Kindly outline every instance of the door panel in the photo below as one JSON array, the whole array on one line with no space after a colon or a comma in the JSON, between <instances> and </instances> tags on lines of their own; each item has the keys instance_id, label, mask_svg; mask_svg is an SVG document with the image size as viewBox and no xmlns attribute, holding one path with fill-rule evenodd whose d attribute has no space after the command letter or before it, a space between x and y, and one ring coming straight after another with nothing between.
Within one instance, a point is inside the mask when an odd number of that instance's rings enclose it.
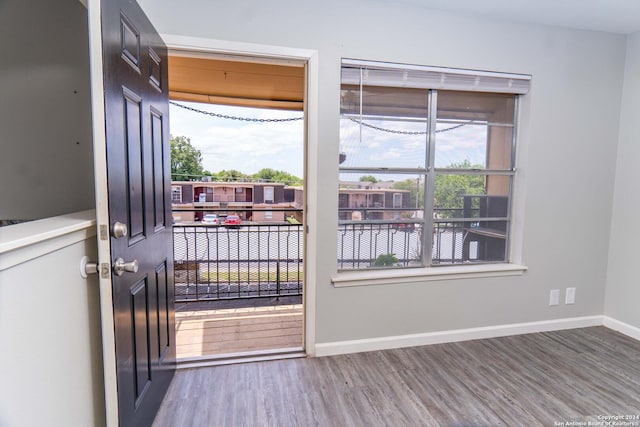
<instances>
[{"instance_id":1,"label":"door panel","mask_svg":"<svg viewBox=\"0 0 640 427\"><path fill-rule=\"evenodd\" d=\"M125 175L127 179L128 189L127 207L129 219L129 231L130 245L144 238L144 212L145 212L143 188L142 142L141 128L142 130L141 103L142 99L131 91L125 88L123 90L123 100L125 111L125 120L124 125L126 129L125 133L126 137L126 168Z\"/></svg>"},{"instance_id":2,"label":"door panel","mask_svg":"<svg viewBox=\"0 0 640 427\"><path fill-rule=\"evenodd\" d=\"M166 261L156 268L156 282L157 307L158 349L157 357L161 363L168 351L170 346L170 335L169 308L167 300L169 282L167 276Z\"/></svg>"},{"instance_id":3,"label":"door panel","mask_svg":"<svg viewBox=\"0 0 640 427\"><path fill-rule=\"evenodd\" d=\"M130 263L127 272L111 275L112 288L119 425L140 427L151 425L175 370L175 339L172 228L166 223L171 214L170 197L164 194L170 189L168 102L166 47L138 5L130 0L105 0L101 2L102 24L104 97L109 219L110 228L118 221L127 225L127 236L110 235L111 266L120 259Z\"/></svg>"},{"instance_id":4,"label":"door panel","mask_svg":"<svg viewBox=\"0 0 640 427\"><path fill-rule=\"evenodd\" d=\"M165 206L166 202L165 198L164 177L165 171L163 165L162 140L163 118L160 112L151 109L151 114L150 118L151 122L151 148L152 154L153 180L152 182L153 188L152 192L154 201L154 222L156 232L165 226Z\"/></svg>"},{"instance_id":5,"label":"door panel","mask_svg":"<svg viewBox=\"0 0 640 427\"><path fill-rule=\"evenodd\" d=\"M134 372L133 376L135 381L134 387L135 391L136 407L140 405L144 393L150 385L151 379L150 341L149 334L149 312L148 299L149 301L147 278L134 285L131 291L131 312L134 348L133 347Z\"/></svg>"}]
</instances>

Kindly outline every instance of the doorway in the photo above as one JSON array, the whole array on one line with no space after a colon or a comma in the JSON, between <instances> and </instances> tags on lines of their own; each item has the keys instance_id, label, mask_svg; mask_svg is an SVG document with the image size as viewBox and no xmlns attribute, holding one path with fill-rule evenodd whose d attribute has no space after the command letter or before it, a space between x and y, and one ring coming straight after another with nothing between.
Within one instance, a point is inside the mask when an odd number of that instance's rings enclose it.
<instances>
[{"instance_id":1,"label":"doorway","mask_svg":"<svg viewBox=\"0 0 640 427\"><path fill-rule=\"evenodd\" d=\"M305 181L305 139L304 100L306 75L305 62L270 58L174 51L169 55L169 84L172 145L172 189L177 360L180 366L222 363L246 359L287 357L304 355L304 326ZM200 154L199 164L189 169L184 158L173 161L186 152Z\"/></svg>"}]
</instances>

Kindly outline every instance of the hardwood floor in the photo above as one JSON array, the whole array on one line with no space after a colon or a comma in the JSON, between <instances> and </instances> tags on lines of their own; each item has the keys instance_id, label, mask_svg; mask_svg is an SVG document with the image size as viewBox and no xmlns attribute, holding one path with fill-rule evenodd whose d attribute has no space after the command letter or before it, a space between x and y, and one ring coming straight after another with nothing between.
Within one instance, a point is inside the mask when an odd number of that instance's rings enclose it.
<instances>
[{"instance_id":1,"label":"hardwood floor","mask_svg":"<svg viewBox=\"0 0 640 427\"><path fill-rule=\"evenodd\" d=\"M640 342L603 327L563 331L318 358L295 359L181 370L177 372L154 423L154 427L203 426L553 426L557 423L599 421L598 416L640 416ZM625 420L629 426L640 426L640 418Z\"/></svg>"},{"instance_id":2,"label":"hardwood floor","mask_svg":"<svg viewBox=\"0 0 640 427\"><path fill-rule=\"evenodd\" d=\"M176 335L177 355L178 359L187 359L233 353L239 353L260 350L278 349L302 346L302 305L298 304L286 305L254 307L231 308L214 310L182 311L176 311Z\"/></svg>"}]
</instances>

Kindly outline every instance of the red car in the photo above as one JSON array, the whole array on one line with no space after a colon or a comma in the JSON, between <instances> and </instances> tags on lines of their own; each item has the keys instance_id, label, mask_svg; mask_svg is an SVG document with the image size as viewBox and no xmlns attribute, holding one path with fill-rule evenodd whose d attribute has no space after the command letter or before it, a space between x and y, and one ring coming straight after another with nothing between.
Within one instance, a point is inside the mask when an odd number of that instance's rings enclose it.
<instances>
[{"instance_id":1,"label":"red car","mask_svg":"<svg viewBox=\"0 0 640 427\"><path fill-rule=\"evenodd\" d=\"M400 230L401 231L409 232L409 233L413 232L415 228L415 224L413 223L392 223L391 228Z\"/></svg>"},{"instance_id":2,"label":"red car","mask_svg":"<svg viewBox=\"0 0 640 427\"><path fill-rule=\"evenodd\" d=\"M241 221L239 216L237 215L227 215L226 219L225 217L224 225L229 228L240 228Z\"/></svg>"}]
</instances>

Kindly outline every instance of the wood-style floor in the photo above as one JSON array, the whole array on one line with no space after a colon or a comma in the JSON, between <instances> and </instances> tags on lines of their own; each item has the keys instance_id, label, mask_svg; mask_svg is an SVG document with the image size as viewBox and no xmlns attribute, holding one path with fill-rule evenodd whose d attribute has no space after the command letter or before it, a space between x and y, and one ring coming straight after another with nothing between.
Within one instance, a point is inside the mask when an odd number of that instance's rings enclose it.
<instances>
[{"instance_id":1,"label":"wood-style floor","mask_svg":"<svg viewBox=\"0 0 640 427\"><path fill-rule=\"evenodd\" d=\"M212 310L186 311L176 311L176 335L177 359L187 359L264 350L302 347L302 305L298 304L257 307L231 308Z\"/></svg>"},{"instance_id":2,"label":"wood-style floor","mask_svg":"<svg viewBox=\"0 0 640 427\"><path fill-rule=\"evenodd\" d=\"M205 426L505 426L553 426L572 421L588 423L604 416L640 416L640 342L603 327L563 331L327 357L284 360L181 370L177 372L154 423L154 427ZM631 418L629 425L640 425L640 420Z\"/></svg>"}]
</instances>

